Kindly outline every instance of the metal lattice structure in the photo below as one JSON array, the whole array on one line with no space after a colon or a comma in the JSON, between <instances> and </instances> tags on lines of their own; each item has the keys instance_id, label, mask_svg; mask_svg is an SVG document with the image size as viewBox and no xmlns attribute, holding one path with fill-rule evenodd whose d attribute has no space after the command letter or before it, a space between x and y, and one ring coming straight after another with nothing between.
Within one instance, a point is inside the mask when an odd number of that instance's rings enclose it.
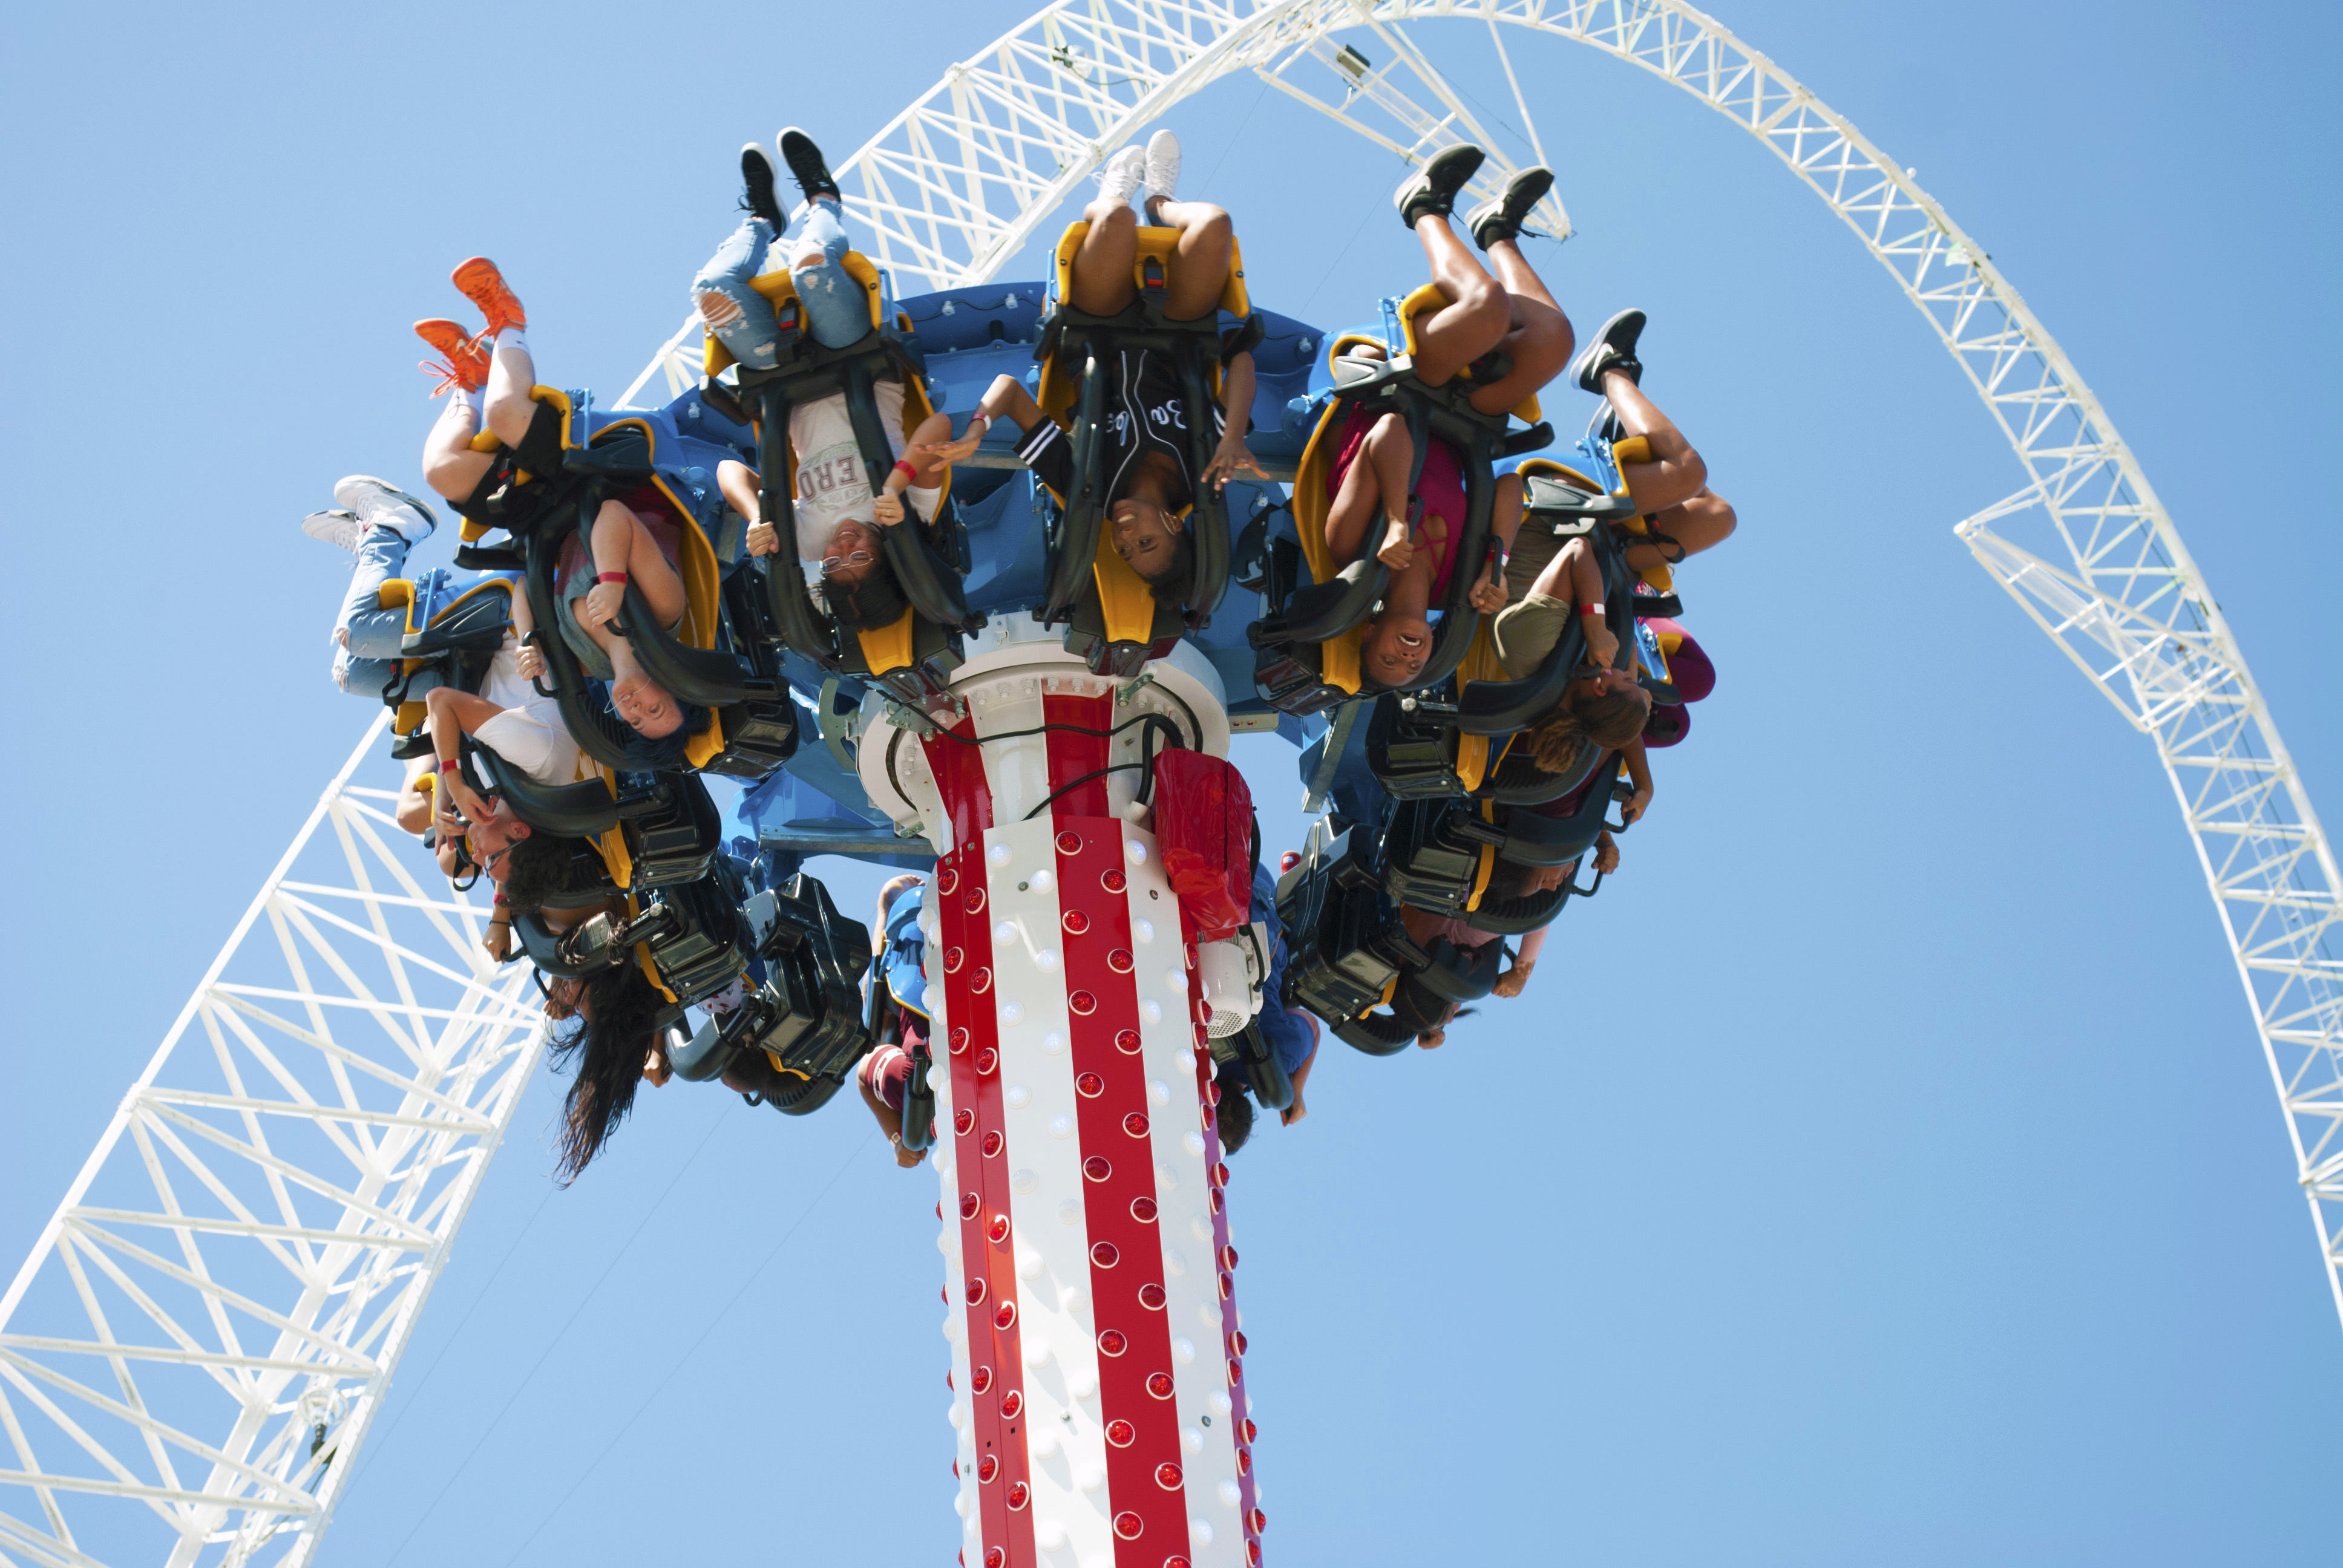
<instances>
[{"instance_id":1,"label":"metal lattice structure","mask_svg":"<svg viewBox=\"0 0 2343 1568\"><path fill-rule=\"evenodd\" d=\"M986 280L1102 159L1172 105L1222 75L1244 69L1402 157L1460 138L1496 147L1406 28L1418 21L1487 29L1536 155L1544 156L1502 27L1589 45L1684 90L1752 135L1841 217L1925 317L2000 427L2025 471L2023 487L1956 528L1978 560L2157 749L2197 848L2274 1078L2338 1315L2343 1310L2343 974L2334 941L2343 913L2343 875L2260 691L2167 511L2073 364L1986 256L1912 176L1799 83L1702 13L1674 0L1300 0L1258 6L1096 1L1053 5L959 66L854 156L850 207L889 266L943 286ZM663 369L676 391L695 378L696 317L652 359L634 390Z\"/></svg>"},{"instance_id":2,"label":"metal lattice structure","mask_svg":"<svg viewBox=\"0 0 2343 1568\"><path fill-rule=\"evenodd\" d=\"M161 1552L173 1565L309 1561L457 1231L542 1050L525 974L494 972L477 948L483 909L450 891L387 816L391 790L353 784L374 733L338 774L127 1097L0 1305L0 1562L70 1568ZM1533 157L1545 156L1505 37L1542 34L1593 46L1687 91L1752 134L1841 216L1920 309L2000 426L2026 471L2022 488L1958 527L1977 558L2157 748L2199 850L2281 1098L2338 1309L2343 1312L2343 1046L2330 943L2343 879L2259 692L2167 512L2074 367L1987 258L1911 177L1805 88L1701 13L1670 0L1292 0L1240 6L1202 0L1072 0L1047 8L955 67L840 169L859 234L901 286L963 286L995 276L1105 157L1178 102L1227 75L1248 71L1403 162L1455 138L1490 146L1484 189L1516 166L1413 35L1483 34L1494 47ZM627 406L659 377L672 395L698 380L699 319L689 318L618 401ZM1551 205L1543 226L1566 235L1567 215Z\"/></svg>"},{"instance_id":3,"label":"metal lattice structure","mask_svg":"<svg viewBox=\"0 0 2343 1568\"><path fill-rule=\"evenodd\" d=\"M458 1229L541 1052L541 1015L524 965L500 973L479 947L487 904L453 892L419 844L391 821L396 789L353 783L363 763L385 771L378 720L326 790L137 1080L0 1303L0 1561L66 1568L127 1560L242 1564L270 1545L272 1561L305 1563L316 1545Z\"/></svg>"}]
</instances>

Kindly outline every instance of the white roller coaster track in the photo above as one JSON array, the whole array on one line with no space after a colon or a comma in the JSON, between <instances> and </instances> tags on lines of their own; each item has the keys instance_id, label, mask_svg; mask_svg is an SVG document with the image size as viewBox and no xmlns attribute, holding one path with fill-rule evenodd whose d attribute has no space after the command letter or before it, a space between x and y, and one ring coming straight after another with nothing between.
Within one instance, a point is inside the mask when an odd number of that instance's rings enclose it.
<instances>
[{"instance_id":1,"label":"white roller coaster track","mask_svg":"<svg viewBox=\"0 0 2343 1568\"><path fill-rule=\"evenodd\" d=\"M447 892L387 816L387 791L351 786L363 745L324 797L122 1107L0 1305L0 1493L31 1506L0 1515L0 1563L93 1565L70 1515L126 1553L136 1538L98 1507L154 1516L170 1563L309 1561L464 1213L541 1050L536 1010L477 959L478 908ZM957 66L841 167L859 230L901 285L975 285L996 275L1106 156L1180 100L1228 74L1247 70L1404 160L1453 138L1499 146L1406 31L1419 20L1487 31L1535 156L1544 156L1504 27L1588 44L1684 88L1756 136L1845 221L1927 319L2006 435L2026 473L2021 488L1957 528L1974 554L2157 749L2200 855L2278 1088L2338 1312L2343 1312L2343 1068L2331 933L2343 879L2260 694L2168 516L2077 373L1990 262L1912 178L1799 85L1701 13L1667 0L1488 4L1293 0L1253 7L1092 1L1051 6ZM660 377L674 393L698 377L696 317L658 352L620 404ZM198 1019L208 1052L177 1050ZM2023 523L2031 550L1993 531ZM265 913L275 944L246 941Z\"/></svg>"},{"instance_id":2,"label":"white roller coaster track","mask_svg":"<svg viewBox=\"0 0 2343 1568\"><path fill-rule=\"evenodd\" d=\"M491 1158L541 1054L540 1015L524 966L499 974L478 947L486 908L451 891L418 845L390 820L396 791L351 782L369 755L381 770L378 720L327 788L136 1083L0 1303L0 1490L30 1509L0 1513L0 1562L84 1566L138 1539L123 1513L150 1513L163 1528L147 1535L171 1564L243 1563L273 1542L299 1560L314 1546Z\"/></svg>"}]
</instances>

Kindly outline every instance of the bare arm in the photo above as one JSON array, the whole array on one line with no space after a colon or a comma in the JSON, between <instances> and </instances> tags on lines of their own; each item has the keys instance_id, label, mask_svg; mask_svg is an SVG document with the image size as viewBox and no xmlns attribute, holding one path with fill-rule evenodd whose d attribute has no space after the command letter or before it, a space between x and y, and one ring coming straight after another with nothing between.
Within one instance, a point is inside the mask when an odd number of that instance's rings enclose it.
<instances>
[{"instance_id":1,"label":"bare arm","mask_svg":"<svg viewBox=\"0 0 2343 1568\"><path fill-rule=\"evenodd\" d=\"M1202 476L1203 482L1222 489L1240 470L1265 479L1265 475L1245 444L1256 382L1253 357L1247 351L1238 353L1224 370L1222 406L1224 427L1215 452Z\"/></svg>"},{"instance_id":2,"label":"bare arm","mask_svg":"<svg viewBox=\"0 0 2343 1568\"><path fill-rule=\"evenodd\" d=\"M438 771L439 816L445 830L452 826L452 810L460 809L468 819L478 821L490 813L485 801L465 782L457 763L462 736L476 733L481 724L505 710L482 698L447 687L437 687L426 695L427 723Z\"/></svg>"},{"instance_id":3,"label":"bare arm","mask_svg":"<svg viewBox=\"0 0 2343 1568\"><path fill-rule=\"evenodd\" d=\"M1629 744L1623 753L1634 791L1632 799L1622 807L1622 822L1630 825L1641 820L1654 797L1654 785L1647 763L1644 744L1639 739Z\"/></svg>"},{"instance_id":4,"label":"bare arm","mask_svg":"<svg viewBox=\"0 0 2343 1568\"><path fill-rule=\"evenodd\" d=\"M542 650L530 642L535 631L533 614L524 583L515 583L510 598L511 616L514 633L518 642L517 663L520 677L533 681L543 678L547 670Z\"/></svg>"}]
</instances>

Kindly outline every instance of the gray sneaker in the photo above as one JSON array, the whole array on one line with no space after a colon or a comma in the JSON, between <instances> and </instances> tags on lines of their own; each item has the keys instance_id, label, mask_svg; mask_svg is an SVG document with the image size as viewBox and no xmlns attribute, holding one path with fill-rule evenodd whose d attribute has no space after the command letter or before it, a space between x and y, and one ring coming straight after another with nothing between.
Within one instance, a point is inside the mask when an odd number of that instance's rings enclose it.
<instances>
[{"instance_id":1,"label":"gray sneaker","mask_svg":"<svg viewBox=\"0 0 2343 1568\"><path fill-rule=\"evenodd\" d=\"M436 518L429 506L383 480L369 476L355 475L343 477L335 487L335 500L366 525L390 528L414 545L428 538L436 528Z\"/></svg>"},{"instance_id":2,"label":"gray sneaker","mask_svg":"<svg viewBox=\"0 0 2343 1568\"><path fill-rule=\"evenodd\" d=\"M340 508L310 513L300 525L304 534L355 554L367 527L351 511Z\"/></svg>"}]
</instances>

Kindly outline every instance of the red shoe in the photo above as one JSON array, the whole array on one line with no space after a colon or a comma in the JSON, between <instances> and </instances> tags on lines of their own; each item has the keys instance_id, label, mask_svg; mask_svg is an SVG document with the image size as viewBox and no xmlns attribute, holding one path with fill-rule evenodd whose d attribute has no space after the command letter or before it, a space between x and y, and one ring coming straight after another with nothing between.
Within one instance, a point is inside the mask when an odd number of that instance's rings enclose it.
<instances>
[{"instance_id":1,"label":"red shoe","mask_svg":"<svg viewBox=\"0 0 2343 1568\"><path fill-rule=\"evenodd\" d=\"M421 361L417 367L443 378L430 395L437 398L457 387L475 393L484 388L489 369L490 353L475 342L458 323L442 317L416 322L415 330L423 340L443 357L441 362Z\"/></svg>"},{"instance_id":2,"label":"red shoe","mask_svg":"<svg viewBox=\"0 0 2343 1568\"><path fill-rule=\"evenodd\" d=\"M454 285L479 308L488 323L479 338L490 339L507 327L527 327L525 309L506 283L494 263L485 256L474 256L460 264L451 275Z\"/></svg>"}]
</instances>

